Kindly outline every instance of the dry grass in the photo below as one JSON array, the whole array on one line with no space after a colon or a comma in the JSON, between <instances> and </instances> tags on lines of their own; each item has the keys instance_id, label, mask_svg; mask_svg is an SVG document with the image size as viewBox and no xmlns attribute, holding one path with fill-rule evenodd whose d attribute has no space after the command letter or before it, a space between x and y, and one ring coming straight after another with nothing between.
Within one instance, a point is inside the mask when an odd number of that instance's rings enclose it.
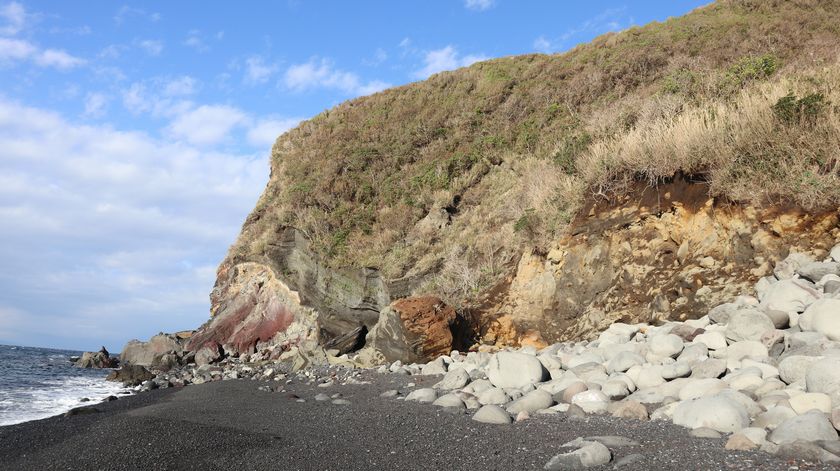
<instances>
[{"instance_id":1,"label":"dry grass","mask_svg":"<svg viewBox=\"0 0 840 471\"><path fill-rule=\"evenodd\" d=\"M785 201L814 209L838 204L837 166L837 110L828 105L817 118L799 122L780 121L770 107L792 90L799 97L822 92L831 103L839 104L836 59L840 50L840 2L809 0L726 0L670 20L603 36L562 55L532 55L492 60L338 105L280 137L272 150L272 180L229 254L229 262L258 259L279 227L290 225L303 230L330 266L376 266L389 278L426 273L426 289L443 293L453 300L468 300L499 278L512 258L530 246L546 246L563 231L584 197L620 191L632 179L657 180L679 171L705 176L713 193L734 199L761 202ZM420 231L420 220L444 208L453 214L450 223L436 232Z\"/></svg>"}]
</instances>

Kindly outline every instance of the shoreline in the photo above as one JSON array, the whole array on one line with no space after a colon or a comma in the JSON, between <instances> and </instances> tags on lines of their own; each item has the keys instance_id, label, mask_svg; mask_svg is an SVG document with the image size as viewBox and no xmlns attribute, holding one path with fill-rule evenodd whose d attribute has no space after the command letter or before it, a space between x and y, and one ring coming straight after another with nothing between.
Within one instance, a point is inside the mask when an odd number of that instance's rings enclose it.
<instances>
[{"instance_id":1,"label":"shoreline","mask_svg":"<svg viewBox=\"0 0 840 471\"><path fill-rule=\"evenodd\" d=\"M724 439L699 439L688 436L689 430L664 421L642 421L599 416L575 418L564 415L537 416L506 426L476 423L465 412L452 412L443 408L380 397L381 392L396 388L404 395L415 389L432 386L441 376L406 376L365 370L361 373L362 384L334 385L326 388L308 383L303 375L294 376L291 383L231 380L144 392L92 407L102 412L50 418L0 427L0 461L11 469L364 469L541 469L553 455L571 450L560 445L582 436L617 435L639 441L639 446L613 448L614 463L590 469L609 469L624 456L640 454L641 458L624 469L788 469L791 462L758 452L724 451ZM350 403L342 405L313 399L320 393L339 394ZM830 465L813 464L806 469L838 469ZM265 391L272 387L283 392Z\"/></svg>"}]
</instances>

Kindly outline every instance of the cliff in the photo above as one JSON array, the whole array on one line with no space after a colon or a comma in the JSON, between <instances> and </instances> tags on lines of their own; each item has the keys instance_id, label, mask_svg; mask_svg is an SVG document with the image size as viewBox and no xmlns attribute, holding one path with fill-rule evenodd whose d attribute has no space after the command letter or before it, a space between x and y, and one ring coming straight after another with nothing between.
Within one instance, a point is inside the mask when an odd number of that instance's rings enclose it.
<instances>
[{"instance_id":1,"label":"cliff","mask_svg":"<svg viewBox=\"0 0 840 471\"><path fill-rule=\"evenodd\" d=\"M750 287L793 248L824 253L838 240L838 147L840 143L839 32L840 2L731 0L718 2L680 17L604 36L563 54L518 56L488 61L338 105L279 137L272 150L270 182L219 269L211 300L211 318L190 340L187 349L218 348L237 353L312 340L324 344L353 332L373 330L383 309L399 298L433 294L456 308L460 317L452 324L457 341L504 345L587 337L617 319L627 323L701 317L716 304Z\"/></svg>"}]
</instances>

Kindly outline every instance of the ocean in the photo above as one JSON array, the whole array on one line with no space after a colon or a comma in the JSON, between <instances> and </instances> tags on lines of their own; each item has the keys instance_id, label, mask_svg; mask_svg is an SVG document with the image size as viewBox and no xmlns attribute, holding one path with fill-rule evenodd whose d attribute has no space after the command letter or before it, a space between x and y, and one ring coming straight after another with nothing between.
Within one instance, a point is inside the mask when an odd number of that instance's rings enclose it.
<instances>
[{"instance_id":1,"label":"ocean","mask_svg":"<svg viewBox=\"0 0 840 471\"><path fill-rule=\"evenodd\" d=\"M0 426L40 419L61 414L75 407L97 403L112 395L122 395L130 393L131 389L123 387L121 383L106 381L105 378L111 369L87 369L75 367L70 362L70 356L79 356L84 352L41 348L0 345Z\"/></svg>"}]
</instances>

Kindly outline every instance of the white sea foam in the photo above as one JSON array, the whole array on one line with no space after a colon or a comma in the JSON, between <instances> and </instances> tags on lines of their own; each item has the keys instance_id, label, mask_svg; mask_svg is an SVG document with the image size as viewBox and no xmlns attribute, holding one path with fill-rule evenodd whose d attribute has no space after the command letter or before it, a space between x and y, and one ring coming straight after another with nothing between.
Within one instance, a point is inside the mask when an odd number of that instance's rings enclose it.
<instances>
[{"instance_id":1,"label":"white sea foam","mask_svg":"<svg viewBox=\"0 0 840 471\"><path fill-rule=\"evenodd\" d=\"M58 379L47 379L39 386L16 388L9 390L0 389L0 426L41 419L64 413L75 407L99 403L109 396L123 394L131 390L122 386L121 383L108 381L101 378L81 377L66 377ZM90 401L82 402L81 398L88 398Z\"/></svg>"}]
</instances>

